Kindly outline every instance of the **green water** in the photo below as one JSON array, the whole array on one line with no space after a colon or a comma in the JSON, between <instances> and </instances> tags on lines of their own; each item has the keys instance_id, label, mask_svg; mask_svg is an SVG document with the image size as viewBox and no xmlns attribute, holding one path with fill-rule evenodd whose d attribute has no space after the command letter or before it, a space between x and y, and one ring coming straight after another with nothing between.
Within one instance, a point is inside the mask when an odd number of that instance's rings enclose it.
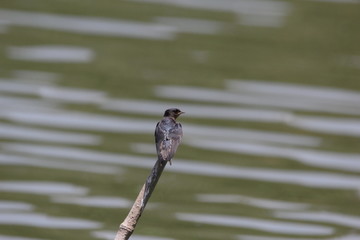
<instances>
[{"instance_id":1,"label":"green water","mask_svg":"<svg viewBox=\"0 0 360 240\"><path fill-rule=\"evenodd\" d=\"M0 70L1 82L29 84L23 92L0 89L0 97L23 98L25 102L15 107L2 101L0 115L1 124L67 133L82 134L99 139L84 143L75 143L19 138L1 135L1 154L25 157L65 166L71 169L24 164L0 164L0 200L31 204L31 210L12 210L0 208L0 235L45 239L95 239L94 231L116 232L119 225L128 213L129 207L101 207L70 204L55 201L59 196L49 193L37 194L21 191L1 190L1 183L20 181L17 186L35 181L72 184L88 190L82 197L93 196L119 197L134 201L156 158L151 149L153 142L152 123L154 129L165 108L154 109L153 114L139 112L105 110L101 106L103 100L121 99L146 101L155 100L163 103L190 104L222 108L227 107L284 111L304 117L351 118L359 126L359 112L343 113L274 107L241 103L228 103L216 99L204 102L183 98L173 99L159 96L154 89L160 86L199 87L229 91L226 87L227 79L255 80L269 82L301 84L325 89L329 87L359 92L360 58L359 3L331 3L311 1L289 1L280 26L258 26L244 23L246 15L227 9L221 10L128 1L86 1L2 0L0 10L16 10L22 12L43 13L133 21L139 23L156 23L156 17L173 17L217 21L222 24L220 30L210 34L197 34L179 30L169 39L155 39L73 32L45 28L5 22L0 38ZM354 186L360 177L358 167L346 169L322 165L306 164L291 157L269 154L245 153L194 146L190 140L224 140L219 136L197 136L185 127L207 126L214 128L242 129L307 136L319 140L319 146L290 146L295 149L324 151L335 153L352 154L354 162L360 161L360 148L359 135L326 132L294 127L284 121L272 122L194 116L189 113L179 118L184 128L184 144L180 146L172 166L167 166L135 231L136 235L175 239L242 239L239 235L273 237L330 239L358 233L360 226L355 224L359 219L353 220L355 226L331 221L331 216L319 221L277 218L274 214L278 210L254 205L255 200L239 200L239 196L295 203L307 204L305 212L330 212L360 218L359 187ZM179 213L222 215L311 225L331 228L333 232L326 234L288 233L280 231L269 231L253 228L179 220ZM355 177L351 187L336 187L336 180L319 187L317 183L303 184L287 181L261 179L263 173L259 172L259 179L228 175L223 171L217 176L206 170L186 170L218 165L238 169L276 170L296 176L297 171L308 171L313 174L335 174L331 176ZM10 47L45 46L71 46L85 48L93 54L92 58L79 63L20 60L11 57ZM6 222L8 212L45 214L57 218L74 218L103 224L97 227L73 229ZM77 103L46 96L45 82L50 86L100 91L107 95L91 103ZM86 122L100 115L115 119L123 118L138 121L147 130L111 130L110 123L99 120L102 128L68 124L64 125L60 115ZM27 100L39 100L52 105L43 110L51 116L60 116L43 122L31 119L31 113L39 113L25 104ZM199 194L215 194L234 195L229 203L198 201ZM53 145L57 149L39 153L22 150L15 144L32 144L44 149ZM146 159L134 160L136 164L116 163L116 158L125 154ZM28 77L35 72L46 72L59 74L56 80L41 80L39 75ZM69 148L97 151L76 159ZM89 166L94 168L105 167L104 173L83 171ZM137 151L133 144L145 144L151 150ZM101 158L104 154L113 154L113 162ZM247 141L246 136L240 143L257 144L258 140ZM284 144L270 143L271 147L284 147ZM36 92L31 94L30 86L35 86ZM24 81L18 80L19 69ZM91 115L77 118L78 113ZM192 161L203 164L199 166L191 165ZM60 198L69 195L61 192ZM353 102L354 110L359 105Z\"/></svg>"}]
</instances>

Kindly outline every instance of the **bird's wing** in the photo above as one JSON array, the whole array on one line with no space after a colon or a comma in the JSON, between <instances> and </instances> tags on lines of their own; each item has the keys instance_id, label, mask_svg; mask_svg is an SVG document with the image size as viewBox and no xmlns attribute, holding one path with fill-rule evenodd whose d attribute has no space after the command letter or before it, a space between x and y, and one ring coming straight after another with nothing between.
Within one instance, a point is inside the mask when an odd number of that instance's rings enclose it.
<instances>
[{"instance_id":1,"label":"bird's wing","mask_svg":"<svg viewBox=\"0 0 360 240\"><path fill-rule=\"evenodd\" d=\"M159 156L160 144L162 140L163 140L165 136L164 137L164 132L162 128L161 129L161 125L159 121L156 126L154 134L155 138L155 140L156 150Z\"/></svg>"},{"instance_id":2,"label":"bird's wing","mask_svg":"<svg viewBox=\"0 0 360 240\"><path fill-rule=\"evenodd\" d=\"M181 141L182 135L183 135L182 130L181 124L177 123L174 128L171 128L168 133L168 138L164 137L166 138L164 140L160 142L160 154L163 160L170 161L174 156L179 145Z\"/></svg>"},{"instance_id":3,"label":"bird's wing","mask_svg":"<svg viewBox=\"0 0 360 240\"><path fill-rule=\"evenodd\" d=\"M156 126L155 131L155 135L156 151L158 155L158 158L165 161L169 161L173 158L178 147L180 143L182 135L182 127L180 123L175 124L172 128L167 127L162 124L159 122Z\"/></svg>"}]
</instances>

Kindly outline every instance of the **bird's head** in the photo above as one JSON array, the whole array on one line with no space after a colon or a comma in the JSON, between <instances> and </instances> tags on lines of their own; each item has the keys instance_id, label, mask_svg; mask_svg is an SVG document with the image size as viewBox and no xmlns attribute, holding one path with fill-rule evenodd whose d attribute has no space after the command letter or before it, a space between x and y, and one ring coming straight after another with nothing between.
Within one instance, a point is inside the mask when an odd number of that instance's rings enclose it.
<instances>
[{"instance_id":1,"label":"bird's head","mask_svg":"<svg viewBox=\"0 0 360 240\"><path fill-rule=\"evenodd\" d=\"M180 116L180 115L184 113L185 112L183 112L177 108L169 108L171 109L167 109L164 114L164 117L171 117L175 119Z\"/></svg>"}]
</instances>

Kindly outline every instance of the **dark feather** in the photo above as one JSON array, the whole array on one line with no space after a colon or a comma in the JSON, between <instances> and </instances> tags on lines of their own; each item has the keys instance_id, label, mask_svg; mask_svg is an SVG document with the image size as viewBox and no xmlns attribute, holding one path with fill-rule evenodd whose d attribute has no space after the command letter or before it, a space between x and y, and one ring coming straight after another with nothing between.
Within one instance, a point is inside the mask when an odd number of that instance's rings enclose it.
<instances>
[{"instance_id":1,"label":"dark feather","mask_svg":"<svg viewBox=\"0 0 360 240\"><path fill-rule=\"evenodd\" d=\"M156 125L155 132L155 137L156 147L158 159L164 161L169 161L171 164L171 159L173 158L180 143L183 135L182 129L182 125L176 122L175 118L171 116L166 116Z\"/></svg>"}]
</instances>

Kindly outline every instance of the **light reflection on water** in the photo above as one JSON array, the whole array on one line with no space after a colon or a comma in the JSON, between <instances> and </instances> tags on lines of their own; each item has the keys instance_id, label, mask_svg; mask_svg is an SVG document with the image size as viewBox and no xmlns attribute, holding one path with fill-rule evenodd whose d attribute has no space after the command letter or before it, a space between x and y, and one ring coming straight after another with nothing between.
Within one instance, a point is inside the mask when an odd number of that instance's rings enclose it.
<instances>
[{"instance_id":1,"label":"light reflection on water","mask_svg":"<svg viewBox=\"0 0 360 240\"><path fill-rule=\"evenodd\" d=\"M269 199L257 198L247 196L231 194L197 194L196 199L201 202L214 203L236 203L248 205L261 208L275 210L304 210L309 208L310 206L309 204L289 202Z\"/></svg>"},{"instance_id":2,"label":"light reflection on water","mask_svg":"<svg viewBox=\"0 0 360 240\"><path fill-rule=\"evenodd\" d=\"M69 229L96 229L101 227L102 225L101 223L93 221L74 218L60 217L49 216L45 214L31 213L0 213L0 224L5 225L18 225L36 227L46 228Z\"/></svg>"},{"instance_id":3,"label":"light reflection on water","mask_svg":"<svg viewBox=\"0 0 360 240\"><path fill-rule=\"evenodd\" d=\"M31 204L23 202L15 201L6 201L0 200L0 212L9 211L30 211L34 209L34 206Z\"/></svg>"},{"instance_id":4,"label":"light reflection on water","mask_svg":"<svg viewBox=\"0 0 360 240\"><path fill-rule=\"evenodd\" d=\"M360 172L360 154L350 154L331 152L316 150L311 150L296 148L284 147L269 145L254 143L228 141L206 140L198 138L199 139L191 139L184 141L187 144L194 147L205 149L222 151L267 157L276 157L294 160L311 166L315 166L325 168L339 169L349 171Z\"/></svg>"},{"instance_id":5,"label":"light reflection on water","mask_svg":"<svg viewBox=\"0 0 360 240\"><path fill-rule=\"evenodd\" d=\"M54 182L36 181L0 181L0 191L9 192L13 192L33 194L47 195L62 194L79 195L83 195L87 193L88 189L84 187L80 187L69 183Z\"/></svg>"},{"instance_id":6,"label":"light reflection on water","mask_svg":"<svg viewBox=\"0 0 360 240\"><path fill-rule=\"evenodd\" d=\"M360 217L347 215L343 214L328 212L294 212L288 212L276 211L278 212L274 212L274 216L278 218L296 220L304 220L312 222L318 222L329 223L348 227L353 228L360 229Z\"/></svg>"},{"instance_id":7,"label":"light reflection on water","mask_svg":"<svg viewBox=\"0 0 360 240\"><path fill-rule=\"evenodd\" d=\"M81 47L68 46L58 45L41 45L39 46L15 47L8 47L7 50L8 58L16 60L34 61L43 62L67 62L78 63L89 62L93 60L94 54L92 50Z\"/></svg>"},{"instance_id":8,"label":"light reflection on water","mask_svg":"<svg viewBox=\"0 0 360 240\"><path fill-rule=\"evenodd\" d=\"M334 105L352 105L360 101L360 93L356 91L347 90L335 88L327 87L321 87L297 84L281 83L261 81L231 80L225 80L226 88L233 91L242 92L250 92L254 94L262 94L285 97L291 97L291 100L296 99L296 101L306 100L307 101L318 102L325 101L329 104Z\"/></svg>"},{"instance_id":9,"label":"light reflection on water","mask_svg":"<svg viewBox=\"0 0 360 240\"><path fill-rule=\"evenodd\" d=\"M2 95L1 97L0 95L0 106L2 111L0 111L0 116L6 115L7 110L8 111L23 111L27 112L32 111L40 111L54 112L54 110L60 107L60 104L58 103L47 101L36 99L20 97L11 97ZM0 87L0 92L1 90L1 85Z\"/></svg>"},{"instance_id":10,"label":"light reflection on water","mask_svg":"<svg viewBox=\"0 0 360 240\"><path fill-rule=\"evenodd\" d=\"M224 28L225 25L226 24L218 21L204 20L203 20L187 18L167 17L157 17L156 16L155 21L156 22L163 25L171 26L178 31L183 33L202 34L215 34L219 32Z\"/></svg>"},{"instance_id":11,"label":"light reflection on water","mask_svg":"<svg viewBox=\"0 0 360 240\"><path fill-rule=\"evenodd\" d=\"M23 94L29 94L34 95L32 94L37 94L39 87L43 86L45 85L40 85L32 83L32 84L21 82L15 81L12 79L10 79L0 78L0 92L10 93Z\"/></svg>"},{"instance_id":12,"label":"light reflection on water","mask_svg":"<svg viewBox=\"0 0 360 240\"><path fill-rule=\"evenodd\" d=\"M241 240L319 240L319 238L293 238L275 237L266 237L260 236L242 235L238 235L236 239ZM357 235L353 234L351 235L341 236L333 238L329 238L323 239L322 237L322 240L358 240L360 239L360 235Z\"/></svg>"},{"instance_id":13,"label":"light reflection on water","mask_svg":"<svg viewBox=\"0 0 360 240\"><path fill-rule=\"evenodd\" d=\"M154 159L152 158L121 154L109 153L91 150L67 147L49 146L44 145L22 144L2 144L3 149L20 153L31 154L48 157L54 157L66 159L76 160L88 162L93 162L113 164L117 164L127 166L139 167L146 168L151 168L154 163Z\"/></svg>"},{"instance_id":14,"label":"light reflection on water","mask_svg":"<svg viewBox=\"0 0 360 240\"><path fill-rule=\"evenodd\" d=\"M267 95L248 93L240 93L223 90L186 86L158 86L155 90L155 94L160 97L174 99L189 100L213 103L243 104L258 107L273 107L282 109L297 110L301 110L315 112L335 113L339 114L360 115L360 109L357 105L351 104L345 105L338 105L330 104L327 102L316 102L303 98L295 99L290 99L273 95Z\"/></svg>"},{"instance_id":15,"label":"light reflection on water","mask_svg":"<svg viewBox=\"0 0 360 240\"><path fill-rule=\"evenodd\" d=\"M221 164L214 164L187 160L178 159L174 160L174 167L168 168L167 171L190 174L216 177L220 177L242 179L250 179L260 181L266 181L315 187L334 189L349 189L358 190L360 185L360 177L343 174L330 173L317 171L274 170L262 168L240 167ZM154 157L140 157L133 155L128 155L102 152L77 148L63 147L55 147L42 145L24 144L2 144L3 149L20 153L33 154L41 156L54 157L83 161L98 162L117 164L124 166L138 167L147 169L152 167L154 163Z\"/></svg>"},{"instance_id":16,"label":"light reflection on water","mask_svg":"<svg viewBox=\"0 0 360 240\"><path fill-rule=\"evenodd\" d=\"M53 202L58 203L73 204L77 205L93 207L110 208L127 208L132 206L133 202L127 199L117 197L97 196L76 197L72 196L54 196L52 199Z\"/></svg>"},{"instance_id":17,"label":"light reflection on water","mask_svg":"<svg viewBox=\"0 0 360 240\"><path fill-rule=\"evenodd\" d=\"M288 15L291 9L291 4L287 2L274 0L250 0L235 1L229 0L223 0L220 2L216 0L209 0L205 1L201 0L194 0L190 1L184 0L130 0L136 2L140 2L171 5L178 6L184 8L190 8L215 11L226 11L237 14L237 23L244 25L252 26L271 27L280 27L284 25L286 16Z\"/></svg>"},{"instance_id":18,"label":"light reflection on water","mask_svg":"<svg viewBox=\"0 0 360 240\"><path fill-rule=\"evenodd\" d=\"M186 109L186 114L194 118L224 119L235 120L240 120L262 122L283 122L292 117L292 113L291 112L275 110L259 109L221 106L213 106L197 104L187 104L175 102L151 101L146 100L116 99L110 99L103 102L101 106L103 109L124 112L153 115L157 116L162 113L158 111L166 108L169 106L176 106L182 109Z\"/></svg>"},{"instance_id":19,"label":"light reflection on water","mask_svg":"<svg viewBox=\"0 0 360 240\"><path fill-rule=\"evenodd\" d=\"M60 111L54 112L34 112L13 111L9 110L0 115L1 118L21 123L32 124L51 127L84 130L111 132L147 133L153 132L154 125L153 121L149 121L134 119L108 116L75 112Z\"/></svg>"},{"instance_id":20,"label":"light reflection on water","mask_svg":"<svg viewBox=\"0 0 360 240\"><path fill-rule=\"evenodd\" d=\"M59 87L48 81L42 80L38 83L33 79L20 81L19 79L6 79L0 78L0 92L18 94L23 94L37 96L44 98L52 99L57 101L75 103L79 104L96 103L102 103L105 99L106 94L100 91L84 89L74 88ZM43 100L43 104L57 104L55 101L48 101L45 103ZM19 101L24 98L17 97L17 98L12 97L13 101ZM40 102L39 100L33 99L28 99L34 102Z\"/></svg>"},{"instance_id":21,"label":"light reflection on water","mask_svg":"<svg viewBox=\"0 0 360 240\"><path fill-rule=\"evenodd\" d=\"M52 85L59 81L61 77L61 75L57 73L41 71L29 70L13 70L12 75L17 81L21 81L41 84L46 85Z\"/></svg>"},{"instance_id":22,"label":"light reflection on water","mask_svg":"<svg viewBox=\"0 0 360 240\"><path fill-rule=\"evenodd\" d=\"M70 32L78 34L85 34L109 36L138 38L145 39L171 40L175 38L176 31L177 29L173 27L161 24L153 24L145 22L141 22L121 20L90 17L82 17L69 15L51 14L35 12L19 11L0 9L0 14L3 20L9 21L9 25L32 27L55 30Z\"/></svg>"},{"instance_id":23,"label":"light reflection on water","mask_svg":"<svg viewBox=\"0 0 360 240\"><path fill-rule=\"evenodd\" d=\"M342 118L320 117L299 117L292 120L288 122L288 125L307 130L324 133L328 133L340 135L345 135L359 137L360 135L360 120L357 118Z\"/></svg>"},{"instance_id":24,"label":"light reflection on water","mask_svg":"<svg viewBox=\"0 0 360 240\"><path fill-rule=\"evenodd\" d=\"M46 130L34 128L5 124L0 123L0 138L4 139L25 140L39 141L61 143L73 144L94 145L98 145L102 139L98 136L88 134L78 133L74 133L59 131Z\"/></svg>"},{"instance_id":25,"label":"light reflection on water","mask_svg":"<svg viewBox=\"0 0 360 240\"><path fill-rule=\"evenodd\" d=\"M66 162L59 159L42 159L37 157L33 158L23 156L4 154L0 154L0 165L26 166L30 166L34 167L54 169L59 169L71 171L76 171L92 173L107 174L119 174L122 172L120 168L116 168L108 166L97 164L90 164L70 162Z\"/></svg>"},{"instance_id":26,"label":"light reflection on water","mask_svg":"<svg viewBox=\"0 0 360 240\"><path fill-rule=\"evenodd\" d=\"M203 214L181 213L176 213L176 218L180 220L204 224L208 224L212 225L245 228L259 230L267 232L286 234L301 235L318 235L320 236L333 234L334 230L333 228L319 225L312 224L308 224L294 223L254 218L242 217L229 216L225 215Z\"/></svg>"},{"instance_id":27,"label":"light reflection on water","mask_svg":"<svg viewBox=\"0 0 360 240\"><path fill-rule=\"evenodd\" d=\"M22 237L14 236L0 235L0 240L47 240L45 239L32 238Z\"/></svg>"},{"instance_id":28,"label":"light reflection on water","mask_svg":"<svg viewBox=\"0 0 360 240\"><path fill-rule=\"evenodd\" d=\"M316 132L355 136L360 136L360 121L354 118L315 117L303 116L287 111L260 109L255 109L239 107L224 107L195 104L184 104L155 101L146 101L123 99L114 100L113 99L102 102L102 108L108 110L141 114L155 115L159 115L159 109L165 109L169 106L176 106L182 109L186 109L186 113L193 118L216 119L220 119L237 120L258 122L277 123L284 123L290 126L297 128L309 130Z\"/></svg>"},{"instance_id":29,"label":"light reflection on water","mask_svg":"<svg viewBox=\"0 0 360 240\"><path fill-rule=\"evenodd\" d=\"M74 88L54 87L42 87L38 89L38 94L40 97L47 98L67 103L86 104L96 103L100 103L104 101L105 99L105 93L100 91L90 90L86 90Z\"/></svg>"},{"instance_id":30,"label":"light reflection on water","mask_svg":"<svg viewBox=\"0 0 360 240\"><path fill-rule=\"evenodd\" d=\"M290 145L311 146L318 146L321 141L319 138L310 136L283 133L279 133L270 131L264 131L244 129L240 128L218 127L199 125L193 125L189 124L184 127L184 131L188 131L188 138L196 137L200 137L203 139L219 139L223 140L227 139L236 140L245 140L250 142L254 141L259 142L264 142L282 144Z\"/></svg>"},{"instance_id":31,"label":"light reflection on water","mask_svg":"<svg viewBox=\"0 0 360 240\"><path fill-rule=\"evenodd\" d=\"M85 130L111 132L120 132L136 134L137 133L153 133L154 129L154 121L145 120L141 120L134 118L114 117L97 114L88 114L72 111L40 112L34 112L14 111L8 110L0 114L0 118L22 123L44 126L70 129ZM247 129L223 127L209 126L204 126L192 124L187 124L184 128L188 137L199 137L226 138L253 141L259 141L298 145L309 146L316 146L320 144L321 140L316 137L267 131L251 130Z\"/></svg>"},{"instance_id":32,"label":"light reflection on water","mask_svg":"<svg viewBox=\"0 0 360 240\"><path fill-rule=\"evenodd\" d=\"M100 239L111 240L113 240L115 236L115 232L113 231L94 231L90 234L93 236ZM150 236L146 236L134 234L134 235L131 236L131 240L175 240L172 238L166 238Z\"/></svg>"}]
</instances>

